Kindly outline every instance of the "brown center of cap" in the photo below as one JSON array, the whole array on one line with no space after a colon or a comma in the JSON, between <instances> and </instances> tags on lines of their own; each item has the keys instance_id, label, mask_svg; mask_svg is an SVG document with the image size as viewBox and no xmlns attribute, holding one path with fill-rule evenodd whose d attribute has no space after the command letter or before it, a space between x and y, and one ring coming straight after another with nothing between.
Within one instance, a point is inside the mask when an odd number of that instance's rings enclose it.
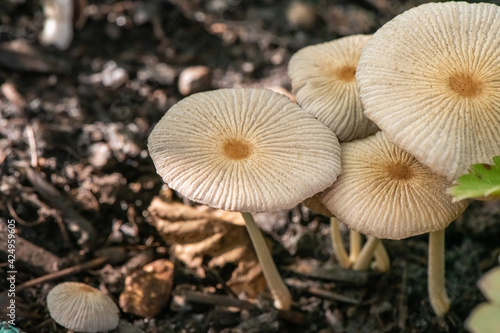
<instances>
[{"instance_id":1,"label":"brown center of cap","mask_svg":"<svg viewBox=\"0 0 500 333\"><path fill-rule=\"evenodd\" d=\"M341 67L336 70L336 75L339 80L347 82L350 82L355 80L356 68L355 66L346 65Z\"/></svg>"},{"instance_id":2,"label":"brown center of cap","mask_svg":"<svg viewBox=\"0 0 500 333\"><path fill-rule=\"evenodd\" d=\"M391 179L398 180L405 180L409 179L413 177L413 172L410 167L410 166L404 163L398 162L394 162L396 163L391 163L387 165L387 170Z\"/></svg>"},{"instance_id":3,"label":"brown center of cap","mask_svg":"<svg viewBox=\"0 0 500 333\"><path fill-rule=\"evenodd\" d=\"M473 75L470 75L461 73L457 73L449 77L448 81L448 85L452 91L456 92L459 95L463 97L474 97L478 95L482 92L483 87L481 81L477 80Z\"/></svg>"},{"instance_id":4,"label":"brown center of cap","mask_svg":"<svg viewBox=\"0 0 500 333\"><path fill-rule=\"evenodd\" d=\"M230 159L235 160L239 160L248 158L253 152L252 146L247 140L237 139L232 138L226 140L223 146L223 151L225 156Z\"/></svg>"}]
</instances>

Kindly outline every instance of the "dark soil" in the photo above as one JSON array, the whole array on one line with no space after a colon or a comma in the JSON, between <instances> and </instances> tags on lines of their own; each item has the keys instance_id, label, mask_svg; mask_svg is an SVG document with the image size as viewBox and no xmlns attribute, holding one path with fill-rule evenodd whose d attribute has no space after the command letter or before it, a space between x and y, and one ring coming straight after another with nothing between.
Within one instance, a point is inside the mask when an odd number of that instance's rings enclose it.
<instances>
[{"instance_id":1,"label":"dark soil","mask_svg":"<svg viewBox=\"0 0 500 333\"><path fill-rule=\"evenodd\" d=\"M225 284L235 266L229 264L220 269L202 266L203 274L180 261L150 223L149 204L161 192L174 201L184 202L181 197L162 186L146 147L148 134L168 108L184 97L182 93L228 87L281 87L290 91L286 68L291 55L302 47L354 34L370 34L400 12L428 1L398 1L376 0L341 1L303 0L312 18L310 22L297 23L288 11L291 1L256 0L252 1L226 0L90 1L85 10L87 18L83 26L76 29L72 43L67 51L41 46L37 39L44 20L41 2L32 0L8 0L0 2L0 212L3 234L7 234L5 222L14 219L17 227L16 287L46 274L94 260L112 246L118 253L117 259L16 291L16 325L27 332L66 332L49 317L45 299L50 289L61 281L85 282L106 292L117 302L127 273L156 259L167 258L175 263L174 292L181 290L199 291L203 294L233 296ZM479 276L497 264L500 251L500 202L473 202L462 216L448 228L446 249L447 289L452 302L451 311L440 320L432 313L427 294L427 236L420 236L401 241L385 241L392 262L389 274L354 274L351 282L300 274L288 267L292 263L312 262L320 267L334 264L328 232L328 220L301 207L287 212L261 216L258 220L278 246L274 256L293 293L294 305L291 313L279 313L273 309L269 293L262 293L250 308L241 305L221 306L213 297L202 302L194 298L183 304L171 298L159 314L149 319L122 312L122 332L459 332L471 310L484 299L476 286ZM1 238L0 290L9 290L6 238ZM180 76L201 73L199 69L208 76L196 82L181 83ZM8 298L4 292L0 297L0 322L8 319L5 314ZM326 293L332 292L360 301L351 303Z\"/></svg>"}]
</instances>

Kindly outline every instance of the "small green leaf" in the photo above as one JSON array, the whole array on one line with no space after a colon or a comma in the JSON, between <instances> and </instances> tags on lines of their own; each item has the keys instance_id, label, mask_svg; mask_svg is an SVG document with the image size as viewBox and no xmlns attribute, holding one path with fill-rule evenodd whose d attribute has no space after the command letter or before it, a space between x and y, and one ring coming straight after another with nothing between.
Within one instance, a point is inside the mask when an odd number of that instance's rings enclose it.
<instances>
[{"instance_id":1,"label":"small green leaf","mask_svg":"<svg viewBox=\"0 0 500 333\"><path fill-rule=\"evenodd\" d=\"M500 156L493 157L493 165L483 164L475 164L471 166L469 174L462 175L457 180L455 185L447 191L453 196L454 202L469 198L476 199L500 199Z\"/></svg>"},{"instance_id":2,"label":"small green leaf","mask_svg":"<svg viewBox=\"0 0 500 333\"><path fill-rule=\"evenodd\" d=\"M478 282L478 285L481 291L488 301L492 302L498 306L500 306L500 267L496 267L488 272L482 276Z\"/></svg>"},{"instance_id":3,"label":"small green leaf","mask_svg":"<svg viewBox=\"0 0 500 333\"><path fill-rule=\"evenodd\" d=\"M477 306L472 312L465 322L465 326L468 331L475 333L489 333L500 332L500 306L495 304L487 303L482 303Z\"/></svg>"}]
</instances>

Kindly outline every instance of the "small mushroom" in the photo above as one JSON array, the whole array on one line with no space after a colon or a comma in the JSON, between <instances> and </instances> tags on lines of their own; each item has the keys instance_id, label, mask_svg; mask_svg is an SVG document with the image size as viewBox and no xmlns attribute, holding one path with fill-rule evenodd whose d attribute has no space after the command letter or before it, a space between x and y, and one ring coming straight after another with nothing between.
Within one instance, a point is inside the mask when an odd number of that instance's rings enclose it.
<instances>
[{"instance_id":1,"label":"small mushroom","mask_svg":"<svg viewBox=\"0 0 500 333\"><path fill-rule=\"evenodd\" d=\"M289 209L332 184L340 172L340 147L335 134L311 115L283 95L264 89L222 89L191 95L173 106L156 125L148 139L148 148L158 173L169 186L191 200L217 208L242 212L249 233L277 308L288 310L291 304L291 294L281 279L260 231L254 221L251 213Z\"/></svg>"},{"instance_id":2,"label":"small mushroom","mask_svg":"<svg viewBox=\"0 0 500 333\"><path fill-rule=\"evenodd\" d=\"M429 295L434 309L440 316L446 312L446 292L444 286L444 229L469 205L467 200L454 203L446 191L450 184L444 177L432 173L430 169L417 161L413 156L394 145L382 131L367 138L341 144L342 160L342 173L334 184L322 193L320 199L328 209L353 229L378 238L401 239L425 233L430 233L429 250ZM360 254L359 262L366 266L370 261L373 251ZM376 248L375 244L371 244L372 249Z\"/></svg>"},{"instance_id":3,"label":"small mushroom","mask_svg":"<svg viewBox=\"0 0 500 333\"><path fill-rule=\"evenodd\" d=\"M61 50L66 50L71 43L73 36L73 17L74 7L73 0L44 0L43 3L44 12L46 17L43 29L39 36L40 43L44 45L53 45Z\"/></svg>"},{"instance_id":4,"label":"small mushroom","mask_svg":"<svg viewBox=\"0 0 500 333\"><path fill-rule=\"evenodd\" d=\"M307 111L311 113L327 126L333 130L341 142L365 137L374 133L378 130L377 126L363 115L363 107L359 95L355 74L362 49L371 36L367 35L355 35L315 45L308 46L295 53L290 60L288 67L288 74L290 78L293 92L296 96L298 104Z\"/></svg>"},{"instance_id":5,"label":"small mushroom","mask_svg":"<svg viewBox=\"0 0 500 333\"><path fill-rule=\"evenodd\" d=\"M50 315L57 323L66 328L78 332L104 332L109 331L117 327L119 323L119 309L111 299L104 293L86 284L77 282L64 282L54 287L47 295L47 305Z\"/></svg>"},{"instance_id":6,"label":"small mushroom","mask_svg":"<svg viewBox=\"0 0 500 333\"><path fill-rule=\"evenodd\" d=\"M377 124L387 135L391 141L411 154L434 172L452 181L465 172L471 164L488 163L492 157L500 155L500 6L486 3L445 2L425 4L406 11L387 23L374 34L363 49L356 74L365 115Z\"/></svg>"}]
</instances>

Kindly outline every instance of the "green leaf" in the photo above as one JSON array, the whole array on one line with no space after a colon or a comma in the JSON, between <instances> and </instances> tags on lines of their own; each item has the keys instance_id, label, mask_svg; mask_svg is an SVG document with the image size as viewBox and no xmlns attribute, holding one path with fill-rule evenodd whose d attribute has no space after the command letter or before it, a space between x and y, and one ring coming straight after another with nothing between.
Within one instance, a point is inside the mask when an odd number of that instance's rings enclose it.
<instances>
[{"instance_id":1,"label":"green leaf","mask_svg":"<svg viewBox=\"0 0 500 333\"><path fill-rule=\"evenodd\" d=\"M500 156L493 157L493 165L483 164L475 164L471 166L469 174L462 175L457 180L455 185L447 191L453 196L454 202L466 199L500 199Z\"/></svg>"},{"instance_id":2,"label":"green leaf","mask_svg":"<svg viewBox=\"0 0 500 333\"><path fill-rule=\"evenodd\" d=\"M500 306L495 304L487 303L482 303L475 308L467 319L465 323L466 329L474 333L489 333L500 332Z\"/></svg>"},{"instance_id":3,"label":"green leaf","mask_svg":"<svg viewBox=\"0 0 500 333\"><path fill-rule=\"evenodd\" d=\"M482 276L478 282L478 285L481 291L488 301L492 302L498 306L500 306L500 267L496 267L488 272Z\"/></svg>"}]
</instances>

